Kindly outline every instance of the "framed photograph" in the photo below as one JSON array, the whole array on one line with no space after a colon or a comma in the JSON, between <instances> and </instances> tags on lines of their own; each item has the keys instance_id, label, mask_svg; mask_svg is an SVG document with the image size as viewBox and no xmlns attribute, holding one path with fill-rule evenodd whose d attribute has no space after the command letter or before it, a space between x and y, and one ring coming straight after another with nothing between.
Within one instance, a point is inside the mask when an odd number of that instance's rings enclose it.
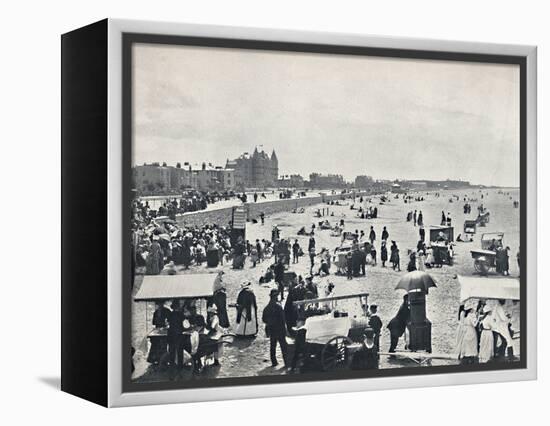
<instances>
[{"instance_id":1,"label":"framed photograph","mask_svg":"<svg viewBox=\"0 0 550 426\"><path fill-rule=\"evenodd\" d=\"M536 47L118 20L108 19L62 36L62 196L63 259L62 390L108 406L133 405L535 379L536 375Z\"/></svg>"}]
</instances>

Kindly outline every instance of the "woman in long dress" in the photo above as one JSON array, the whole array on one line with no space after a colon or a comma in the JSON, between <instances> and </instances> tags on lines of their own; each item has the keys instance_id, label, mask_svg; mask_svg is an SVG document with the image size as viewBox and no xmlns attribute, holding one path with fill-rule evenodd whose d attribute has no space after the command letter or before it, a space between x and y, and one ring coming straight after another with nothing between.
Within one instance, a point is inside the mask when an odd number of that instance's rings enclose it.
<instances>
[{"instance_id":1,"label":"woman in long dress","mask_svg":"<svg viewBox=\"0 0 550 426\"><path fill-rule=\"evenodd\" d=\"M158 241L158 237L154 236L152 240L149 253L146 260L146 274L151 275L159 275L164 266L164 255L161 247Z\"/></svg>"},{"instance_id":2,"label":"woman in long dress","mask_svg":"<svg viewBox=\"0 0 550 426\"><path fill-rule=\"evenodd\" d=\"M226 329L230 327L227 309L227 297L226 290L220 280L218 284L222 287L216 288L216 280L215 282L215 291L213 297L208 300L207 305L209 307L215 305L217 309L217 314L219 321L220 326L222 329ZM220 272L217 279L220 277L223 272Z\"/></svg>"},{"instance_id":3,"label":"woman in long dress","mask_svg":"<svg viewBox=\"0 0 550 426\"><path fill-rule=\"evenodd\" d=\"M478 339L476 327L478 323L478 320L473 309L464 309L463 330L463 336L461 340L458 352L459 358L465 364L473 364L478 356Z\"/></svg>"},{"instance_id":4,"label":"woman in long dress","mask_svg":"<svg viewBox=\"0 0 550 426\"><path fill-rule=\"evenodd\" d=\"M396 267L399 272L400 270L400 263L399 250L395 241L392 241L392 243L390 249L391 252L390 257L390 263L392 263L392 267L395 271Z\"/></svg>"},{"instance_id":5,"label":"woman in long dress","mask_svg":"<svg viewBox=\"0 0 550 426\"><path fill-rule=\"evenodd\" d=\"M382 240L381 249L381 257L382 267L385 267L385 264L388 259L388 254L385 240Z\"/></svg>"},{"instance_id":6,"label":"woman in long dress","mask_svg":"<svg viewBox=\"0 0 550 426\"><path fill-rule=\"evenodd\" d=\"M425 266L426 258L425 254L423 250L421 250L418 252L417 261L417 270L421 271L425 271Z\"/></svg>"},{"instance_id":7,"label":"woman in long dress","mask_svg":"<svg viewBox=\"0 0 550 426\"><path fill-rule=\"evenodd\" d=\"M237 307L237 316L236 321L237 323L235 333L237 336L252 337L258 333L257 308L256 298L251 286L251 282L241 284L242 289L237 298L236 309Z\"/></svg>"},{"instance_id":8,"label":"woman in long dress","mask_svg":"<svg viewBox=\"0 0 550 426\"><path fill-rule=\"evenodd\" d=\"M480 323L481 329L480 341L479 350L479 363L487 363L493 358L494 354L494 338L492 330L492 326L493 320L490 308L486 305L483 312L484 316Z\"/></svg>"}]
</instances>

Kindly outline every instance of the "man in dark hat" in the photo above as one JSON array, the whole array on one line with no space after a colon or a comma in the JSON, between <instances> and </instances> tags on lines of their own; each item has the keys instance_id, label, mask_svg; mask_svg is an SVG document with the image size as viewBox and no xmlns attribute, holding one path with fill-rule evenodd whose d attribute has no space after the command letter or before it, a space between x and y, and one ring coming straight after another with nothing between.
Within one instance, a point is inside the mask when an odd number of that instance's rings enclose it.
<instances>
[{"instance_id":1,"label":"man in dark hat","mask_svg":"<svg viewBox=\"0 0 550 426\"><path fill-rule=\"evenodd\" d=\"M387 230L386 226L383 227L382 235L381 237L382 241L387 241L389 237L389 234Z\"/></svg>"},{"instance_id":2,"label":"man in dark hat","mask_svg":"<svg viewBox=\"0 0 550 426\"><path fill-rule=\"evenodd\" d=\"M284 277L285 267L282 259L279 259L277 263L275 265L274 270L275 282L277 283L278 287L278 291L280 295L281 301L284 299Z\"/></svg>"},{"instance_id":3,"label":"man in dark hat","mask_svg":"<svg viewBox=\"0 0 550 426\"><path fill-rule=\"evenodd\" d=\"M371 244L372 245L376 239L376 234L373 226L370 227L369 240Z\"/></svg>"},{"instance_id":4,"label":"man in dark hat","mask_svg":"<svg viewBox=\"0 0 550 426\"><path fill-rule=\"evenodd\" d=\"M374 341L377 347L380 348L380 335L382 327L382 322L377 312L377 305L371 304L369 308L369 326L374 332Z\"/></svg>"},{"instance_id":5,"label":"man in dark hat","mask_svg":"<svg viewBox=\"0 0 550 426\"><path fill-rule=\"evenodd\" d=\"M279 293L275 288L270 291L270 301L264 309L262 316L262 321L266 324L265 328L266 334L270 339L270 356L273 368L278 365L276 355L276 345L279 343L285 365L287 364L287 354L286 331L284 310L277 300Z\"/></svg>"},{"instance_id":6,"label":"man in dark hat","mask_svg":"<svg viewBox=\"0 0 550 426\"><path fill-rule=\"evenodd\" d=\"M169 354L170 366L176 366L176 354L177 356L177 364L179 368L183 368L183 347L182 343L183 321L183 314L180 308L179 300L175 299L171 305L171 313L169 314L167 319L168 323L167 337Z\"/></svg>"}]
</instances>

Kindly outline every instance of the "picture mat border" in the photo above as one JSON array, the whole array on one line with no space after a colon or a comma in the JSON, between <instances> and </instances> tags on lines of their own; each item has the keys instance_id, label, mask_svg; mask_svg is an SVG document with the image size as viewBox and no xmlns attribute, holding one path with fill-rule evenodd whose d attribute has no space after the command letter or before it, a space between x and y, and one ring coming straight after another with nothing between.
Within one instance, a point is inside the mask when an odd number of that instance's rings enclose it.
<instances>
[{"instance_id":1,"label":"picture mat border","mask_svg":"<svg viewBox=\"0 0 550 426\"><path fill-rule=\"evenodd\" d=\"M108 140L108 260L108 330L109 358L108 394L109 406L120 406L327 393L442 385L484 383L536 379L536 101L536 48L532 46L509 45L326 33L122 20L109 19ZM147 384L137 384L130 381L129 356L123 358L122 353L129 353L130 300L123 301L124 289L128 289L129 276L128 263L123 261L129 250L122 244L129 230L129 221L121 214L128 209L130 198L130 158L125 158L127 147L122 139L124 123L129 124L126 116L131 110L128 96L122 96L123 83L129 83L123 71L123 56L128 53L123 47L129 42L190 44L194 39L207 45L218 46L239 44L258 50L262 44L276 50L299 51L305 46L322 51L339 49L345 54L356 50L370 51L369 55L427 59L520 64L521 106L520 140L521 144L521 199L521 244L522 278L521 295L522 351L521 362L494 366L452 366L390 369L371 372L347 372L307 375L224 378L193 382L192 389L187 382L163 382ZM123 316L121 325L121 306Z\"/></svg>"}]
</instances>

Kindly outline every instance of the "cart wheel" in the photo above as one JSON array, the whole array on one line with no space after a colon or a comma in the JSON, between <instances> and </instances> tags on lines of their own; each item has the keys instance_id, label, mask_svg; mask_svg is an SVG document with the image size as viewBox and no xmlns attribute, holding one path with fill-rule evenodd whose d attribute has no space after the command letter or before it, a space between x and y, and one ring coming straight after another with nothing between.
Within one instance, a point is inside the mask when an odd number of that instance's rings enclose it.
<instances>
[{"instance_id":1,"label":"cart wheel","mask_svg":"<svg viewBox=\"0 0 550 426\"><path fill-rule=\"evenodd\" d=\"M347 351L347 346L353 343L347 336L336 336L328 341L324 346L321 353L321 364L323 371L346 368L350 361Z\"/></svg>"},{"instance_id":2,"label":"cart wheel","mask_svg":"<svg viewBox=\"0 0 550 426\"><path fill-rule=\"evenodd\" d=\"M474 263L474 269L479 273L482 275L487 275L488 273L488 268L486 263L484 260L476 259Z\"/></svg>"}]
</instances>

